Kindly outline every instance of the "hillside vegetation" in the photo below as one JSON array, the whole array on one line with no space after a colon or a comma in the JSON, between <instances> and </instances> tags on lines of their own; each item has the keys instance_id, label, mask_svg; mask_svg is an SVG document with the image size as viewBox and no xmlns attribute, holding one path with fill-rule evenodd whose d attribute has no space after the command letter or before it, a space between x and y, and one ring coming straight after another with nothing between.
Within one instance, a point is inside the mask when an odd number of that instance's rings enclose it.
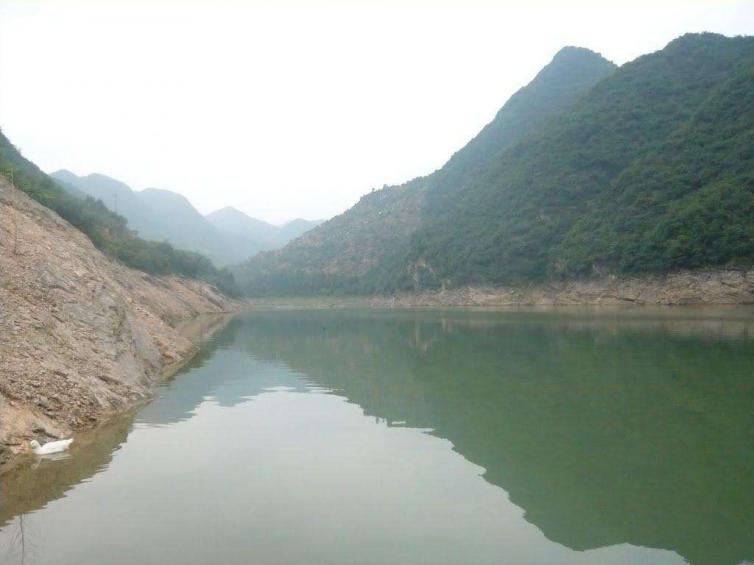
<instances>
[{"instance_id":1,"label":"hillside vegetation","mask_svg":"<svg viewBox=\"0 0 754 565\"><path fill-rule=\"evenodd\" d=\"M752 150L754 38L728 38L707 34L678 38L661 51L630 62L596 86L569 111L503 155L479 175L452 201L432 193L428 201L428 220L413 240L407 262L425 262L422 284L429 285L540 280L552 277L589 275L595 272L631 273L664 271L713 265L749 263L754 254L754 225L751 221L754 163Z\"/></svg>"},{"instance_id":2,"label":"hillside vegetation","mask_svg":"<svg viewBox=\"0 0 754 565\"><path fill-rule=\"evenodd\" d=\"M310 294L340 292L368 293L455 287L479 284L513 284L611 274L628 275L710 267L749 267L754 255L754 37L727 38L716 34L689 34L675 40L663 49L617 68L587 49L566 48L527 86L514 95L488 126L441 169L400 189L395 186L363 198L355 207L278 252L253 258L235 273L248 294ZM405 205L394 205L409 192L416 196ZM397 223L398 215L411 218Z\"/></svg>"},{"instance_id":3,"label":"hillside vegetation","mask_svg":"<svg viewBox=\"0 0 754 565\"><path fill-rule=\"evenodd\" d=\"M556 54L552 61L526 86L513 95L490 123L473 139L453 156L445 166L426 177L418 178L399 186L388 186L366 195L351 209L316 228L280 251L260 254L235 270L236 276L250 294L313 294L334 292L349 293L381 292L395 288L399 278L396 273L410 273L405 263L413 235L426 221L426 196L441 194L452 200L454 192L462 190L478 171L497 159L500 152L516 143L571 105L586 91L614 71L615 66L597 54L583 48L567 47Z\"/></svg>"},{"instance_id":4,"label":"hillside vegetation","mask_svg":"<svg viewBox=\"0 0 754 565\"><path fill-rule=\"evenodd\" d=\"M204 280L213 284L228 294L237 294L238 290L233 276L229 271L217 269L210 260L200 254L175 249L170 243L150 241L139 238L129 228L124 218L108 210L102 201L86 196L72 194L60 187L58 183L21 155L5 136L0 131L0 172L18 188L38 202L54 211L85 234L97 248L128 266L154 274L172 274Z\"/></svg>"}]
</instances>

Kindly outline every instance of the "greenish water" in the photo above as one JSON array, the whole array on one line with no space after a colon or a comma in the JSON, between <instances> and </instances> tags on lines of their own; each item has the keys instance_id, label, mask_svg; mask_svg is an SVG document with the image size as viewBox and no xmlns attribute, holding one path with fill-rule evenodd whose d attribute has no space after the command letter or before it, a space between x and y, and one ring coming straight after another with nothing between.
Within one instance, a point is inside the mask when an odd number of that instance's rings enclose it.
<instances>
[{"instance_id":1,"label":"greenish water","mask_svg":"<svg viewBox=\"0 0 754 565\"><path fill-rule=\"evenodd\" d=\"M702 310L655 312L512 312L308 311L258 312L235 320L181 373L160 388L155 401L101 429L80 436L66 457L30 461L0 479L0 562L38 564L145 564L240 563L269 564L608 564L612 563L732 565L754 560L754 318L748 309L708 313Z\"/></svg>"}]
</instances>

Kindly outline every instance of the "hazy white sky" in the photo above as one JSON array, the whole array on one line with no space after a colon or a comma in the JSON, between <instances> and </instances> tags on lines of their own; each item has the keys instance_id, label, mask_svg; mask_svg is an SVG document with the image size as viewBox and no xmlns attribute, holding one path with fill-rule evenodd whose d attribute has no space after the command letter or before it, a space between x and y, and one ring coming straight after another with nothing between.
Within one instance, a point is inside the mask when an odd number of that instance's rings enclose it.
<instances>
[{"instance_id":1,"label":"hazy white sky","mask_svg":"<svg viewBox=\"0 0 754 565\"><path fill-rule=\"evenodd\" d=\"M136 189L159 187L183 193L204 213L230 204L253 216L278 223L296 217L325 218L341 212L374 187L401 182L436 169L480 129L514 91L528 82L562 45L587 46L619 64L658 49L681 33L707 30L731 35L754 34L754 1L667 2L397 2L126 2L0 1L0 127L25 155L47 171L65 167L79 174L99 172L118 178Z\"/></svg>"}]
</instances>

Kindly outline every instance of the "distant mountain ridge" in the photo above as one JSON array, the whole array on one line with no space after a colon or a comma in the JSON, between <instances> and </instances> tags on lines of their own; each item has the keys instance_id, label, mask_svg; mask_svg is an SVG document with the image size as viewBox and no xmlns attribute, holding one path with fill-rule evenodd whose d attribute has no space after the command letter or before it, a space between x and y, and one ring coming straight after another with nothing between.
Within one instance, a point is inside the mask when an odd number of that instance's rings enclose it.
<instances>
[{"instance_id":1,"label":"distant mountain ridge","mask_svg":"<svg viewBox=\"0 0 754 565\"><path fill-rule=\"evenodd\" d=\"M97 249L126 266L156 275L171 275L202 280L215 286L227 295L238 295L238 287L228 269L219 269L204 255L190 251L177 249L165 241L151 241L138 237L135 231L129 227L125 218L108 209L101 200L90 197L84 191L72 187L52 178L23 156L0 130L0 175L9 180L15 189L19 189L41 205L57 214L87 237ZM111 189L123 190L122 184L112 180ZM14 238L16 242L21 239L14 227Z\"/></svg>"},{"instance_id":2,"label":"distant mountain ridge","mask_svg":"<svg viewBox=\"0 0 754 565\"><path fill-rule=\"evenodd\" d=\"M250 217L235 209L227 208L205 216L198 212L184 196L169 190L150 188L137 192L121 182L101 174L92 174L80 177L67 170L58 170L50 175L74 195L87 195L101 200L107 208L120 214L126 218L129 226L146 239L162 241L166 240L176 247L204 254L220 267L240 262L263 250L269 250L281 247L317 223L304 221L293 230L276 226Z\"/></svg>"},{"instance_id":3,"label":"distant mountain ridge","mask_svg":"<svg viewBox=\"0 0 754 565\"><path fill-rule=\"evenodd\" d=\"M322 220L307 220L298 218L285 223L279 226L251 217L232 206L228 206L206 215L206 219L218 229L241 236L256 238L260 241L265 242L269 249L280 247L311 229L322 223Z\"/></svg>"}]
</instances>

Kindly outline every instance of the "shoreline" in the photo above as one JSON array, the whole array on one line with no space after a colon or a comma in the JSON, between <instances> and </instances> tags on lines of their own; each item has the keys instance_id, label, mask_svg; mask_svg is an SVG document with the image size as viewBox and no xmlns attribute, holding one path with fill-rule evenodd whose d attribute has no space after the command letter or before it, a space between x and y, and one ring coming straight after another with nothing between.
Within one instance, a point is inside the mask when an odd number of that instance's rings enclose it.
<instances>
[{"instance_id":1,"label":"shoreline","mask_svg":"<svg viewBox=\"0 0 754 565\"><path fill-rule=\"evenodd\" d=\"M200 310L192 308L187 312L184 304L178 309L182 315L177 318L157 312L163 323L149 325L148 334L158 347L159 355L149 355L148 349L136 351L138 364L152 375L136 394L125 394L116 405L88 414L88 421L77 425L59 426L61 418L46 419L41 426L27 426L27 432L44 433L50 437L97 428L117 416L148 402L153 396L155 385L179 372L217 332L221 331L233 317L245 311L366 308L375 309L438 309L551 311L555 310L640 312L652 307L670 310L701 313L709 307L725 307L729 314L738 306L754 305L754 271L732 270L681 272L668 275L627 278L608 277L583 281L573 281L513 287L471 286L447 290L364 296L269 297L244 301L224 299L221 304L212 299L214 308ZM6 472L17 458L28 450L20 437L21 441L3 442L5 449L0 452L0 474ZM7 418L35 408L0 395L0 405ZM206 290L186 281L178 281L183 290L203 294ZM155 308L154 301L150 300L144 306Z\"/></svg>"},{"instance_id":2,"label":"shoreline","mask_svg":"<svg viewBox=\"0 0 754 565\"><path fill-rule=\"evenodd\" d=\"M192 358L222 318L242 309L246 302L226 297L208 282L171 276L161 276L130 269L100 252L85 235L52 211L0 180L0 360L0 470L17 455L30 452L29 441L36 438L41 443L71 436L76 431L91 428L150 397L155 384L181 367Z\"/></svg>"},{"instance_id":3,"label":"shoreline","mask_svg":"<svg viewBox=\"0 0 754 565\"><path fill-rule=\"evenodd\" d=\"M184 338L189 340L191 345L179 359L160 368L157 376L153 379L147 392L142 396L131 398L129 402L115 410L99 413L97 418L86 425L69 430L74 436L80 433L90 433L100 427L106 426L119 417L136 410L153 400L157 385L173 377L192 361L201 350L215 335L223 330L227 325L242 309L201 313L191 318L183 321L175 330ZM1 454L5 456L0 458L0 477L23 463L32 455L27 449Z\"/></svg>"},{"instance_id":4,"label":"shoreline","mask_svg":"<svg viewBox=\"0 0 754 565\"><path fill-rule=\"evenodd\" d=\"M193 312L191 316L150 328L151 337L161 348L177 338L184 341L183 347L170 347L170 353L161 355L145 390L136 396L132 396L115 408L98 412L95 418L80 426L70 426L68 433L88 432L107 424L121 415L137 409L152 400L156 385L173 376L189 363L209 340L224 328L236 316L245 312L273 310L342 309L353 308L409 310L414 309L425 310L440 309L481 311L598 312L643 313L656 309L661 312L718 318L721 311L713 308L721 306L728 315L736 312L736 307L754 305L754 271L725 270L675 273L667 276L639 277L627 279L610 278L519 287L466 287L449 290L378 296L273 297L243 300L225 300L223 308L213 311ZM0 455L0 476L11 470L28 459L28 449L17 442L6 444L6 449ZM12 409L23 409L0 395L0 404L8 403ZM151 360L144 357L139 360L147 365ZM741 312L747 320L750 314Z\"/></svg>"},{"instance_id":5,"label":"shoreline","mask_svg":"<svg viewBox=\"0 0 754 565\"><path fill-rule=\"evenodd\" d=\"M692 306L733 306L754 304L754 270L721 269L716 270L681 271L665 275L654 275L631 277L619 277L611 276L585 280L576 280L516 286L470 286L434 291L402 292L391 295L350 295L249 298L252 309L344 308L353 307L404 308L462 308L507 309L521 307L557 307L570 306L595 307Z\"/></svg>"}]
</instances>

